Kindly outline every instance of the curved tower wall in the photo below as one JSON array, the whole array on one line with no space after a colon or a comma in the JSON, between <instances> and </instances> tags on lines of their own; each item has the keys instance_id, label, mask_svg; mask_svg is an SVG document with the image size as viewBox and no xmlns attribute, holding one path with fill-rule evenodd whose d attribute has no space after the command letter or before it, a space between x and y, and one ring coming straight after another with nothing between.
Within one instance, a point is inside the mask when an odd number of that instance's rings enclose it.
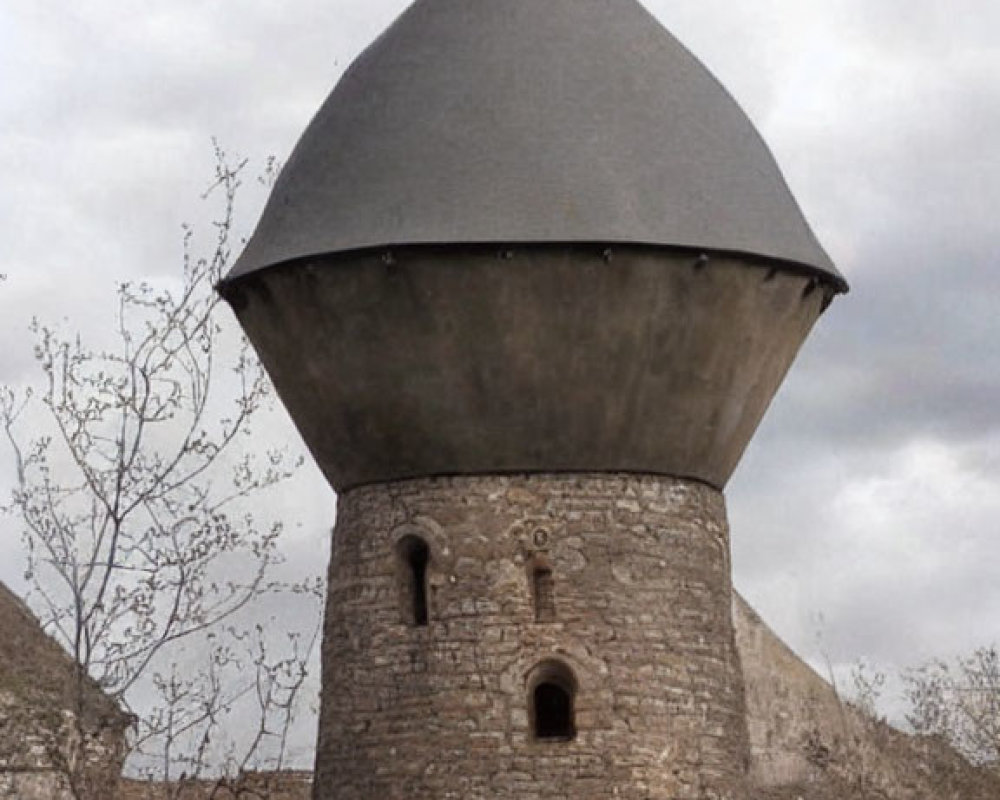
<instances>
[{"instance_id":1,"label":"curved tower wall","mask_svg":"<svg viewBox=\"0 0 1000 800\"><path fill-rule=\"evenodd\" d=\"M486 476L414 480L355 488L340 496L330 569L323 656L324 676L315 797L319 800L370 800L374 798L520 798L687 800L741 797L747 751L742 686L732 635L728 529L721 492L698 482L651 476L577 474L573 475ZM570 740L538 738L533 727L533 686L553 665L568 672L574 684L574 736ZM400 542L418 537L429 545L427 625L414 625ZM533 577L541 564L549 574L551 594L543 598L548 612L539 617Z\"/></svg>"}]
</instances>

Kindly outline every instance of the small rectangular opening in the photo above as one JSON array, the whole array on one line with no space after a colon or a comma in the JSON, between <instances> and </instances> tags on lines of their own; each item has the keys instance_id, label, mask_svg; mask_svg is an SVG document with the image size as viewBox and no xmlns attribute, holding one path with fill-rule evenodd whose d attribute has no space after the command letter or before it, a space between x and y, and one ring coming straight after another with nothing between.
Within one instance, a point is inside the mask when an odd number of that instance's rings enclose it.
<instances>
[{"instance_id":1,"label":"small rectangular opening","mask_svg":"<svg viewBox=\"0 0 1000 800\"><path fill-rule=\"evenodd\" d=\"M397 548L401 562L402 602L405 621L412 626L421 627L428 625L427 571L430 560L430 552L426 543L418 537L410 535L401 540Z\"/></svg>"},{"instance_id":2,"label":"small rectangular opening","mask_svg":"<svg viewBox=\"0 0 1000 800\"><path fill-rule=\"evenodd\" d=\"M554 582L552 570L548 567L538 566L533 570L533 590L535 610L535 621L540 622L547 622L555 620L556 614L554 592Z\"/></svg>"}]
</instances>

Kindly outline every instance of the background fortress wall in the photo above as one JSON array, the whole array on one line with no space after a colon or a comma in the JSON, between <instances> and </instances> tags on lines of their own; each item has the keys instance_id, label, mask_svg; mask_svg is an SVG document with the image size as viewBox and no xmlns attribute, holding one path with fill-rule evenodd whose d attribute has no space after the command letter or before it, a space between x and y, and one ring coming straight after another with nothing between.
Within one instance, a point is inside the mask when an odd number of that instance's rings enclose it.
<instances>
[{"instance_id":1,"label":"background fortress wall","mask_svg":"<svg viewBox=\"0 0 1000 800\"><path fill-rule=\"evenodd\" d=\"M1000 774L996 770L974 767L940 738L908 735L857 710L795 653L767 626L745 600L734 592L733 619L736 642L743 670L750 749L750 781L753 800L943 800L996 800L1000 795Z\"/></svg>"},{"instance_id":2,"label":"background fortress wall","mask_svg":"<svg viewBox=\"0 0 1000 800\"><path fill-rule=\"evenodd\" d=\"M74 662L56 641L48 636L25 603L0 582L0 799L16 800L103 800L113 796L124 757L126 732L131 718L88 677L78 689ZM67 780L72 775L78 790L74 795Z\"/></svg>"},{"instance_id":3,"label":"background fortress wall","mask_svg":"<svg viewBox=\"0 0 1000 800\"><path fill-rule=\"evenodd\" d=\"M810 758L810 741L846 739L854 725L855 712L840 699L832 686L796 655L762 620L742 597L734 592L733 611L734 632L743 670L747 707L747 723L750 742L752 783L762 786L777 786L808 781L814 770ZM816 761L817 753L812 753L812 760Z\"/></svg>"}]
</instances>

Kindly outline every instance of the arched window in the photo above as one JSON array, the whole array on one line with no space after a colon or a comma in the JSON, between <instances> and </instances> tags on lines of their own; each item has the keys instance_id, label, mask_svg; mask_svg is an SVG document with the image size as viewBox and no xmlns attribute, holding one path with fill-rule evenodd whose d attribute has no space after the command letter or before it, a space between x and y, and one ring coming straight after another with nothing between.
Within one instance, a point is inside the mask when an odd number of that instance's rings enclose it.
<instances>
[{"instance_id":1,"label":"arched window","mask_svg":"<svg viewBox=\"0 0 1000 800\"><path fill-rule=\"evenodd\" d=\"M425 541L416 535L407 535L400 540L397 546L399 556L401 578L400 582L401 598L405 621L412 626L424 626L428 625L427 570L430 559L430 550Z\"/></svg>"},{"instance_id":2,"label":"arched window","mask_svg":"<svg viewBox=\"0 0 1000 800\"><path fill-rule=\"evenodd\" d=\"M552 682L543 682L535 687L533 700L535 708L535 736L539 739L551 739L564 740L572 738L574 734L572 700L572 694L560 684Z\"/></svg>"},{"instance_id":3,"label":"arched window","mask_svg":"<svg viewBox=\"0 0 1000 800\"><path fill-rule=\"evenodd\" d=\"M570 668L560 661L550 660L536 666L528 685L529 693L530 717L534 739L542 741L570 741L576 736L575 715L576 681Z\"/></svg>"}]
</instances>

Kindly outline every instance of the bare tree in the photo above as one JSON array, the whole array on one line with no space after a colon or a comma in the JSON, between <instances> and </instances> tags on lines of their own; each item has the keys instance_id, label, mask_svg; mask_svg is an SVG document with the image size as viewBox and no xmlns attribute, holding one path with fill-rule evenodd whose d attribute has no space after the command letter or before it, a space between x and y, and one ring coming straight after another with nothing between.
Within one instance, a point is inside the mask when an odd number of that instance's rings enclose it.
<instances>
[{"instance_id":1,"label":"bare tree","mask_svg":"<svg viewBox=\"0 0 1000 800\"><path fill-rule=\"evenodd\" d=\"M269 798L273 774L279 776L288 764L289 737L306 683L308 661L318 638L318 624L307 637L288 632L282 648L260 623L244 631L228 624L220 633L208 635L207 668L193 672L175 664L155 677L161 702L148 715L145 727L146 739L134 744L150 766L146 771L150 800L197 798ZM226 737L228 727L242 726L244 735L241 741ZM243 713L235 716L230 713L244 700Z\"/></svg>"},{"instance_id":2,"label":"bare tree","mask_svg":"<svg viewBox=\"0 0 1000 800\"><path fill-rule=\"evenodd\" d=\"M906 718L916 733L942 736L974 764L1000 764L1000 652L995 645L977 648L971 655L957 658L952 664L938 659L903 674L905 694L911 708Z\"/></svg>"},{"instance_id":3,"label":"bare tree","mask_svg":"<svg viewBox=\"0 0 1000 800\"><path fill-rule=\"evenodd\" d=\"M885 722L885 716L880 712L879 705L886 683L886 677L885 673L877 669L867 660L861 659L853 665L851 672L852 691L851 696L845 703L860 713L864 719L874 721Z\"/></svg>"},{"instance_id":4,"label":"bare tree","mask_svg":"<svg viewBox=\"0 0 1000 800\"><path fill-rule=\"evenodd\" d=\"M220 202L209 256L195 256L193 230L184 228L183 275L176 281L124 283L118 287L115 346L100 349L34 320L35 356L44 380L35 397L6 388L0 395L0 421L14 455L16 480L9 509L18 515L29 557L26 575L32 586L31 599L45 627L64 644L76 665L76 703L85 704L89 678L126 707L138 688L157 690L161 700L151 714L139 720L134 745L141 750L159 750L163 758L159 777L169 780L178 768L198 772L208 763L210 739L219 733L220 719L242 696L257 693L262 727L252 745L282 735L301 685L308 654L297 636L287 641L286 655L268 655L273 642L261 629L250 635L230 623L264 594L289 591L316 597L318 582L284 583L272 578L282 521L259 522L250 501L289 478L301 461L280 447L257 456L259 441L249 447L252 427L269 403L270 387L247 343L222 322L215 286L230 262L237 194L247 162L231 164L216 146L216 176L207 196ZM205 666L195 670L176 656L179 643L198 639ZM26 416L42 435L22 433ZM81 706L75 710L80 725L89 716ZM243 675L244 682L226 683L232 674ZM181 742L195 749L181 753Z\"/></svg>"}]
</instances>

